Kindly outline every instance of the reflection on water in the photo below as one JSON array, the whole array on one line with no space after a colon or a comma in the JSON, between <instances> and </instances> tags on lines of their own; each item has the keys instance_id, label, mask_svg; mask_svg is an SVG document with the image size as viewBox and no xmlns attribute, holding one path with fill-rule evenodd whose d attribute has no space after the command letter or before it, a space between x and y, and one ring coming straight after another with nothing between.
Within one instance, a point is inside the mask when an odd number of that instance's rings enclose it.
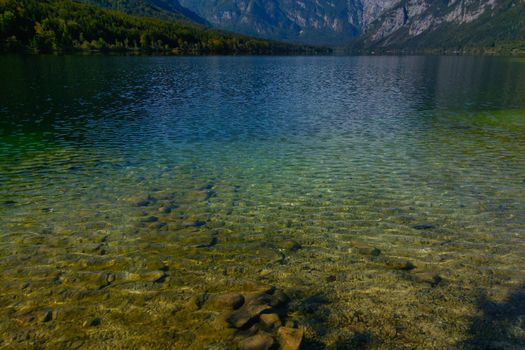
<instances>
[{"instance_id":1,"label":"reflection on water","mask_svg":"<svg viewBox=\"0 0 525 350\"><path fill-rule=\"evenodd\" d=\"M522 349L525 342L522 286L525 281L525 65L503 58L436 57L162 58L150 57L29 57L5 56L0 58L0 318L1 348L145 348L210 349L261 348L301 342L304 349L418 349L481 348Z\"/></svg>"}]
</instances>

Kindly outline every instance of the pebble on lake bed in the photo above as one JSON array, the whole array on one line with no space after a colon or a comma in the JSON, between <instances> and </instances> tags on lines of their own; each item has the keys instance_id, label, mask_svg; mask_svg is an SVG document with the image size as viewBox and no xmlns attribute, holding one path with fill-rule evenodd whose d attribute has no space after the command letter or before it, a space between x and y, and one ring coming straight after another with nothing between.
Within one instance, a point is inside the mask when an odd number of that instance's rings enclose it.
<instances>
[{"instance_id":1,"label":"pebble on lake bed","mask_svg":"<svg viewBox=\"0 0 525 350\"><path fill-rule=\"evenodd\" d=\"M239 350L269 350L274 344L274 340L272 336L263 332L261 332L253 336L247 338L239 342L238 347Z\"/></svg>"},{"instance_id":2,"label":"pebble on lake bed","mask_svg":"<svg viewBox=\"0 0 525 350\"><path fill-rule=\"evenodd\" d=\"M420 272L415 272L413 275L414 280L417 282L422 283L426 283L432 286L433 287L435 287L441 283L443 279L442 278L439 274L434 272L428 271L424 271Z\"/></svg>"},{"instance_id":3,"label":"pebble on lake bed","mask_svg":"<svg viewBox=\"0 0 525 350\"><path fill-rule=\"evenodd\" d=\"M284 291L272 287L265 288L255 292L249 292L242 295L244 302L239 308L229 314L226 319L232 328L245 329L254 324L259 323L264 327L269 328L278 327L281 323L279 315L283 313L290 299ZM239 298L233 294L231 297L233 299Z\"/></svg>"},{"instance_id":4,"label":"pebble on lake bed","mask_svg":"<svg viewBox=\"0 0 525 350\"><path fill-rule=\"evenodd\" d=\"M304 333L303 329L298 328L280 327L278 331L279 340L280 344L280 350L298 350L301 345Z\"/></svg>"},{"instance_id":5,"label":"pebble on lake bed","mask_svg":"<svg viewBox=\"0 0 525 350\"><path fill-rule=\"evenodd\" d=\"M338 278L334 275L329 275L328 277L327 275L326 281L329 282L335 282L337 279Z\"/></svg>"},{"instance_id":6,"label":"pebble on lake bed","mask_svg":"<svg viewBox=\"0 0 525 350\"><path fill-rule=\"evenodd\" d=\"M270 306L266 304L255 304L252 303L248 304L244 304L241 308L236 310L229 315L226 321L232 326L239 329L244 327L249 324L254 320L264 311L270 309Z\"/></svg>"},{"instance_id":7,"label":"pebble on lake bed","mask_svg":"<svg viewBox=\"0 0 525 350\"><path fill-rule=\"evenodd\" d=\"M260 315L260 320L262 324L263 325L268 328L272 329L273 328L278 327L281 325L281 321L278 314L274 313L264 313Z\"/></svg>"},{"instance_id":8,"label":"pebble on lake bed","mask_svg":"<svg viewBox=\"0 0 525 350\"><path fill-rule=\"evenodd\" d=\"M47 310L40 315L39 320L40 322L44 323L49 322L57 318L57 312L53 310Z\"/></svg>"},{"instance_id":9,"label":"pebble on lake bed","mask_svg":"<svg viewBox=\"0 0 525 350\"><path fill-rule=\"evenodd\" d=\"M301 243L300 245L297 241L290 239L285 239L277 242L277 247L281 250L287 251L291 251L293 252L298 250L302 248Z\"/></svg>"},{"instance_id":10,"label":"pebble on lake bed","mask_svg":"<svg viewBox=\"0 0 525 350\"><path fill-rule=\"evenodd\" d=\"M130 205L138 207L144 207L149 205L155 202L156 201L154 198L147 194L136 194L127 198L126 200Z\"/></svg>"},{"instance_id":11,"label":"pebble on lake bed","mask_svg":"<svg viewBox=\"0 0 525 350\"><path fill-rule=\"evenodd\" d=\"M435 228L435 226L431 224L415 224L417 225L413 225L412 227L417 230L422 230L431 229Z\"/></svg>"},{"instance_id":12,"label":"pebble on lake bed","mask_svg":"<svg viewBox=\"0 0 525 350\"><path fill-rule=\"evenodd\" d=\"M141 221L145 223L150 223L157 222L159 220L158 217L154 216L149 216L147 217L142 219Z\"/></svg>"},{"instance_id":13,"label":"pebble on lake bed","mask_svg":"<svg viewBox=\"0 0 525 350\"><path fill-rule=\"evenodd\" d=\"M410 271L416 268L416 266L410 261L391 258L383 258L382 261L386 267L390 269L397 270Z\"/></svg>"},{"instance_id":14,"label":"pebble on lake bed","mask_svg":"<svg viewBox=\"0 0 525 350\"><path fill-rule=\"evenodd\" d=\"M381 255L381 250L373 246L363 243L358 242L360 243L354 243L352 247L352 250L362 255L377 256Z\"/></svg>"},{"instance_id":15,"label":"pebble on lake bed","mask_svg":"<svg viewBox=\"0 0 525 350\"><path fill-rule=\"evenodd\" d=\"M227 294L216 295L210 296L206 302L207 306L219 308L230 309L234 310L240 308L244 303L245 299L243 295L239 293L225 293Z\"/></svg>"}]
</instances>

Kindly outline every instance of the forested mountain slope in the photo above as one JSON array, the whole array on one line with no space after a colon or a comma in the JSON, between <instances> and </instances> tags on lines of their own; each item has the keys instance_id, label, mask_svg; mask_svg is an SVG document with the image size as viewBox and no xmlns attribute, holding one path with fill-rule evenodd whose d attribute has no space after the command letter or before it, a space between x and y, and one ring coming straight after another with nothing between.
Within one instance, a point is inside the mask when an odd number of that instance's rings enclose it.
<instances>
[{"instance_id":1,"label":"forested mountain slope","mask_svg":"<svg viewBox=\"0 0 525 350\"><path fill-rule=\"evenodd\" d=\"M326 52L325 49L279 43L214 30L186 22L168 21L145 17L135 17L120 12L80 3L70 0L0 0L0 51L29 50L36 52L63 52L79 50L151 52L152 51L179 54L206 54L217 53L234 54L317 53Z\"/></svg>"},{"instance_id":2,"label":"forested mountain slope","mask_svg":"<svg viewBox=\"0 0 525 350\"><path fill-rule=\"evenodd\" d=\"M176 0L76 0L81 2L94 4L99 6L124 12L132 15L136 15L154 17L162 19L177 20L184 20L184 19L207 26L208 22L193 12L184 7Z\"/></svg>"}]
</instances>

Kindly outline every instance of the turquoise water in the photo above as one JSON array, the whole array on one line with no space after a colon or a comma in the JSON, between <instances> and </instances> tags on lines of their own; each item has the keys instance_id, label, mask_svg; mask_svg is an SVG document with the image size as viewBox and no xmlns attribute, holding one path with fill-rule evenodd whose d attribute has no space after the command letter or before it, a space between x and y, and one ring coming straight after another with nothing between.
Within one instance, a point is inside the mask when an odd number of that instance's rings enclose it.
<instances>
[{"instance_id":1,"label":"turquoise water","mask_svg":"<svg viewBox=\"0 0 525 350\"><path fill-rule=\"evenodd\" d=\"M130 348L135 349L236 349L257 334L275 347L284 343L278 324L302 334L302 349L521 349L525 347L525 66L520 60L480 57L51 57L2 56L0 64L0 349ZM249 323L234 323L240 311L249 313ZM245 299L242 306L230 304L232 297ZM270 325L268 315L276 314L278 320ZM265 300L285 295L280 302Z\"/></svg>"}]
</instances>

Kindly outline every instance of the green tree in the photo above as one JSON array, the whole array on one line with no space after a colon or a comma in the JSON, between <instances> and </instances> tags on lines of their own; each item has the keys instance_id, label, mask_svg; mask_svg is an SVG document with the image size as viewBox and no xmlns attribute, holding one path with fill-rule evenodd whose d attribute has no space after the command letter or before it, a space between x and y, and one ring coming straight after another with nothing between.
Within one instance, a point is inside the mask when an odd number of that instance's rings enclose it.
<instances>
[{"instance_id":1,"label":"green tree","mask_svg":"<svg viewBox=\"0 0 525 350\"><path fill-rule=\"evenodd\" d=\"M53 51L53 50L57 49L57 42L55 33L51 30L47 30L37 21L34 28L35 32L35 35L33 39L33 48L38 52L48 53Z\"/></svg>"}]
</instances>

